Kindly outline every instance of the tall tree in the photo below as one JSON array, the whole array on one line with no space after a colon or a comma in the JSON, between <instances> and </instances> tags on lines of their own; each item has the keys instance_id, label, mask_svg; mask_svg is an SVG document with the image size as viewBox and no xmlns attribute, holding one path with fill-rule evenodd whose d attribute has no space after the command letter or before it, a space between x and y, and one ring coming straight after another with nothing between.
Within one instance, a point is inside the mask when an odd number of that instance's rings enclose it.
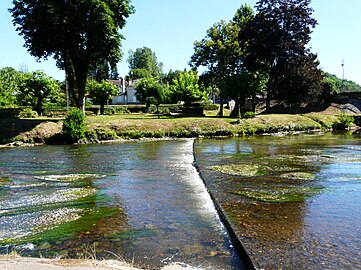
<instances>
[{"instance_id":1,"label":"tall tree","mask_svg":"<svg viewBox=\"0 0 361 270\"><path fill-rule=\"evenodd\" d=\"M295 78L300 78L299 74L304 74L303 78L308 76L302 72L310 68L314 71L313 81L309 86L317 88L319 77L316 71L318 64L315 60L316 56L306 46L309 42L311 37L312 29L317 25L317 21L312 17L313 9L309 7L311 0L259 0L256 5L257 13L253 20L248 21L245 27L241 30L239 37L240 45L245 48L244 62L247 68L252 71L260 71L269 78L267 85L267 110L270 106L270 100L278 95L287 89L294 89L297 87ZM307 86L303 95L310 91Z\"/></svg>"},{"instance_id":2,"label":"tall tree","mask_svg":"<svg viewBox=\"0 0 361 270\"><path fill-rule=\"evenodd\" d=\"M130 3L131 0L21 0L13 0L13 7L10 11L13 17L13 22L20 34L25 40L25 47L28 49L29 53L39 59L46 59L52 56L56 61L57 66L61 69L65 70L70 92L78 107L84 109L85 99L85 90L89 70L102 60L107 60L113 67L121 58L121 52L120 47L123 37L119 32L125 25L125 20L133 11L133 7Z\"/></svg>"},{"instance_id":3,"label":"tall tree","mask_svg":"<svg viewBox=\"0 0 361 270\"><path fill-rule=\"evenodd\" d=\"M101 61L91 68L90 71L89 77L99 82L100 82L103 80L105 80L110 78L110 70L108 61L102 60Z\"/></svg>"},{"instance_id":4,"label":"tall tree","mask_svg":"<svg viewBox=\"0 0 361 270\"><path fill-rule=\"evenodd\" d=\"M242 91L242 89L237 89L233 87L225 89L226 85L229 85L228 82L236 78L241 78L245 70L243 63L243 49L239 46L238 36L241 28L243 28L247 21L251 19L254 15L253 10L249 5L242 5L237 11L232 21L229 22L223 21L216 23L208 30L205 38L194 43L194 53L191 58L190 65L194 68L202 66L207 68L206 73L211 79L220 89L220 98L227 98L230 90L231 89L235 91ZM224 114L221 109L220 115ZM227 82L222 82L223 80L227 80ZM236 74L241 76L233 76ZM238 96L235 92L234 96ZM214 89L213 82L212 85Z\"/></svg>"},{"instance_id":5,"label":"tall tree","mask_svg":"<svg viewBox=\"0 0 361 270\"><path fill-rule=\"evenodd\" d=\"M130 50L128 58L129 70L130 68L129 74L130 78L134 79L138 79L142 78L151 77L158 79L162 78L162 74L163 64L157 61L157 57L155 53L151 49L147 47L142 48L138 48L134 51Z\"/></svg>"},{"instance_id":6,"label":"tall tree","mask_svg":"<svg viewBox=\"0 0 361 270\"><path fill-rule=\"evenodd\" d=\"M45 74L43 71L35 71L31 73L24 73L21 84L19 88L18 99L19 105L29 105L39 114L37 115L42 115L44 103L53 98L55 101L60 92L60 86L58 82L54 79Z\"/></svg>"}]
</instances>

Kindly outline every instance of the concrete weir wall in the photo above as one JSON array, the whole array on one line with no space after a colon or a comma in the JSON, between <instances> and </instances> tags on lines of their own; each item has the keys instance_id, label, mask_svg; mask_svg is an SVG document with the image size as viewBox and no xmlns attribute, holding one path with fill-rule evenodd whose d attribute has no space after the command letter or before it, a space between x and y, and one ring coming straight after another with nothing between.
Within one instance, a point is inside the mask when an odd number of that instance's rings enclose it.
<instances>
[{"instance_id":1,"label":"concrete weir wall","mask_svg":"<svg viewBox=\"0 0 361 270\"><path fill-rule=\"evenodd\" d=\"M224 210L218 202L217 198L209 191L207 184L197 164L197 159L196 159L194 146L195 140L193 142L193 149L194 161L195 161L194 165L198 172L213 202L222 222L226 228L229 235L233 244L233 245L241 259L244 265L247 270L255 270L257 269L251 259L240 240L234 230L231 223Z\"/></svg>"}]
</instances>

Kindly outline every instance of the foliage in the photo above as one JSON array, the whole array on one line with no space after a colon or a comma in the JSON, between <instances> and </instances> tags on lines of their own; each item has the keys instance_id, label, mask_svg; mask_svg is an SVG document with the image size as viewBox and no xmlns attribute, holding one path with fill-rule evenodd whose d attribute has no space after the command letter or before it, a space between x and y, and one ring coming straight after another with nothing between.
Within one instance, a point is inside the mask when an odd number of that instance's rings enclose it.
<instances>
[{"instance_id":1,"label":"foliage","mask_svg":"<svg viewBox=\"0 0 361 270\"><path fill-rule=\"evenodd\" d=\"M20 83L21 85L22 74L14 69L10 67L5 67L0 70L0 107L9 107L17 105L17 102L16 95L19 89Z\"/></svg>"},{"instance_id":2,"label":"foliage","mask_svg":"<svg viewBox=\"0 0 361 270\"><path fill-rule=\"evenodd\" d=\"M331 97L342 92L357 92L361 91L361 86L356 83L352 81L347 80L343 80L332 74L325 72L323 75L322 85L323 87L323 95L326 99Z\"/></svg>"},{"instance_id":3,"label":"foliage","mask_svg":"<svg viewBox=\"0 0 361 270\"><path fill-rule=\"evenodd\" d=\"M68 114L66 118L64 119L63 124L62 132L66 140L71 143L77 142L80 139L84 138L86 129L85 120L85 115L82 110L78 109L72 109Z\"/></svg>"},{"instance_id":4,"label":"foliage","mask_svg":"<svg viewBox=\"0 0 361 270\"><path fill-rule=\"evenodd\" d=\"M19 87L18 100L18 104L24 106L32 106L33 110L37 112L41 116L43 112L43 107L46 102L56 101L58 96L60 92L60 86L58 82L54 79L47 75L42 71L35 71L31 73L28 72L23 74L21 83Z\"/></svg>"},{"instance_id":5,"label":"foliage","mask_svg":"<svg viewBox=\"0 0 361 270\"><path fill-rule=\"evenodd\" d=\"M311 29L316 26L317 21L311 17L313 9L309 7L311 0L259 0L256 7L258 12L253 19L248 21L246 25L239 34L239 42L245 49L244 62L247 68L251 71L258 71L269 77L267 84L267 109L269 109L271 98L278 97L289 102L290 106L299 106L305 97L318 97L321 92L321 87L320 83L321 77L316 56L305 46L309 43L311 36Z\"/></svg>"},{"instance_id":6,"label":"foliage","mask_svg":"<svg viewBox=\"0 0 361 270\"><path fill-rule=\"evenodd\" d=\"M350 129L354 124L354 117L350 115L344 114L340 114L338 117L338 118L337 122L333 124L332 128L337 130L341 130Z\"/></svg>"},{"instance_id":7,"label":"foliage","mask_svg":"<svg viewBox=\"0 0 361 270\"><path fill-rule=\"evenodd\" d=\"M195 68L202 66L208 68L203 75L206 85L210 83L213 92L215 92L214 83L219 90L219 94L222 99L231 98L235 100L236 104L234 115L239 115L240 103L249 97L254 97L259 91L259 84L255 80L261 77L253 75L244 67L243 60L244 48L239 43L238 39L239 33L245 26L248 21L252 19L254 15L253 10L249 5L242 5L237 11L232 21L228 22L224 21L215 24L208 30L205 38L194 43L194 54L192 55L190 65ZM221 117L223 112L221 111Z\"/></svg>"},{"instance_id":8,"label":"foliage","mask_svg":"<svg viewBox=\"0 0 361 270\"><path fill-rule=\"evenodd\" d=\"M24 108L19 114L19 118L34 118L38 117L38 113L35 111L34 111L30 108Z\"/></svg>"},{"instance_id":9,"label":"foliage","mask_svg":"<svg viewBox=\"0 0 361 270\"><path fill-rule=\"evenodd\" d=\"M192 102L200 101L207 98L207 93L199 87L198 82L199 78L195 71L183 71L176 80L175 78L171 86L170 84L170 89L176 101L183 101L188 112L190 106Z\"/></svg>"},{"instance_id":10,"label":"foliage","mask_svg":"<svg viewBox=\"0 0 361 270\"><path fill-rule=\"evenodd\" d=\"M89 75L89 77L99 82L109 79L117 80L119 76L117 69L117 66L111 66L111 62L110 64L107 60L102 59L99 63L95 64L90 70Z\"/></svg>"},{"instance_id":11,"label":"foliage","mask_svg":"<svg viewBox=\"0 0 361 270\"><path fill-rule=\"evenodd\" d=\"M107 102L113 96L118 94L118 90L116 86L113 84L104 80L103 79L100 83L94 80L89 80L87 84L87 90L89 93L91 97L95 98L98 103L99 101L100 107L100 114L104 114L104 106Z\"/></svg>"},{"instance_id":12,"label":"foliage","mask_svg":"<svg viewBox=\"0 0 361 270\"><path fill-rule=\"evenodd\" d=\"M158 79L162 78L162 71L163 65L161 62L157 62L157 58L155 53L151 49L147 47L137 48L136 51L129 50L128 62L130 71L129 72L129 77L132 79L148 78L151 77Z\"/></svg>"},{"instance_id":13,"label":"foliage","mask_svg":"<svg viewBox=\"0 0 361 270\"><path fill-rule=\"evenodd\" d=\"M148 110L149 110L150 104L154 104L156 106L158 118L160 117L159 106L163 103L167 101L169 97L168 89L160 84L155 79L151 78L143 78L137 83L136 87L137 91L136 96L137 94L137 99L141 101L142 102L146 103L147 109Z\"/></svg>"},{"instance_id":14,"label":"foliage","mask_svg":"<svg viewBox=\"0 0 361 270\"><path fill-rule=\"evenodd\" d=\"M39 59L43 58L54 57L59 68L65 70L70 93L72 97L76 102L78 108L84 109L85 91L87 77L90 69L103 60L107 61L114 67L121 58L120 44L123 37L119 32L125 25L125 19L134 11L129 0L118 0L114 1L104 0L96 0L92 1L84 0L71 0L67 1L45 0L36 1L30 0L13 0L13 7L10 11L13 17L13 22L19 33L25 40L25 46L28 50L30 54Z\"/></svg>"},{"instance_id":15,"label":"foliage","mask_svg":"<svg viewBox=\"0 0 361 270\"><path fill-rule=\"evenodd\" d=\"M252 111L248 111L246 112L242 112L241 117L242 118L246 119L251 118L253 118L257 115Z\"/></svg>"}]
</instances>

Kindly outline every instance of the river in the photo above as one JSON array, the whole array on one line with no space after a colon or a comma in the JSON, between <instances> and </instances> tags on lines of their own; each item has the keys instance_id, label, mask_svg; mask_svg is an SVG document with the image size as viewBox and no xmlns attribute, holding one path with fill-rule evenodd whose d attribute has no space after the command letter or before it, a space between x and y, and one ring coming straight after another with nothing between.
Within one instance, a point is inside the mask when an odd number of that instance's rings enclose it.
<instances>
[{"instance_id":1,"label":"river","mask_svg":"<svg viewBox=\"0 0 361 270\"><path fill-rule=\"evenodd\" d=\"M233 248L228 235L220 220L208 193L193 164L193 140L178 140L135 143L67 146L46 146L27 148L0 149L0 234L1 252L7 253L14 249L22 255L81 258L120 258L142 267L157 268L171 263L178 262L192 269L243 269L242 263Z\"/></svg>"},{"instance_id":2,"label":"river","mask_svg":"<svg viewBox=\"0 0 361 270\"><path fill-rule=\"evenodd\" d=\"M195 144L196 160L203 177L208 187L232 222L233 227L256 267L264 269L361 269L361 141L358 135L305 134L292 136L260 136L226 139L201 139Z\"/></svg>"}]
</instances>

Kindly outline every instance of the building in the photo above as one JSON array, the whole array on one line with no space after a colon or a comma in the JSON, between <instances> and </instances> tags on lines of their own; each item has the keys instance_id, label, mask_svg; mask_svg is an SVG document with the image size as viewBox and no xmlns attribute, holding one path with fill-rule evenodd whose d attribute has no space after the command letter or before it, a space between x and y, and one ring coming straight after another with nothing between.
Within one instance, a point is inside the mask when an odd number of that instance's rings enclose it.
<instances>
[{"instance_id":1,"label":"building","mask_svg":"<svg viewBox=\"0 0 361 270\"><path fill-rule=\"evenodd\" d=\"M135 88L137 80L132 80L126 81L122 78L117 79L119 80L107 80L107 81L112 83L118 87L119 91L119 95L113 97L112 100L112 104L115 105L140 104L138 103L141 103L137 100L136 95L136 88Z\"/></svg>"}]
</instances>

